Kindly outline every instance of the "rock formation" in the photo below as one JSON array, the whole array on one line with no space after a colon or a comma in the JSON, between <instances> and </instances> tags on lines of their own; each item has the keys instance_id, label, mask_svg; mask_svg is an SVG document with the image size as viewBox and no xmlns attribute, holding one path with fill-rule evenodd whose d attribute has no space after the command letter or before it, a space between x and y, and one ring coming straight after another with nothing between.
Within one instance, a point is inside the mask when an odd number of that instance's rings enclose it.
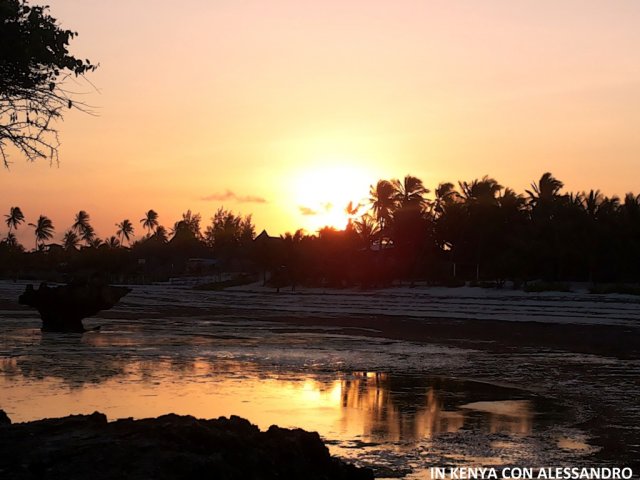
<instances>
[{"instance_id":1,"label":"rock formation","mask_svg":"<svg viewBox=\"0 0 640 480\"><path fill-rule=\"evenodd\" d=\"M299 429L291 430L273 426L263 432L246 420L235 416L204 421L190 416L167 415L156 418L137 420L127 419L108 422L104 414L95 412L91 415L79 415L56 419L48 419L26 423L0 424L0 478L10 478L15 480L48 479L90 479L95 480L119 478L164 480L206 478L221 480L251 479L366 480L374 478L371 470L353 466L331 456L318 434Z\"/></svg>"},{"instance_id":2,"label":"rock formation","mask_svg":"<svg viewBox=\"0 0 640 480\"><path fill-rule=\"evenodd\" d=\"M40 314L42 321L42 330L56 332L85 332L82 319L96 314L100 311L110 309L124 296L132 290L125 287L115 287L94 282L93 283L73 284L55 287L50 287L45 283L41 283L38 290L34 289L32 285L27 285L25 291L19 298L19 303L25 305L36 308Z\"/></svg>"}]
</instances>

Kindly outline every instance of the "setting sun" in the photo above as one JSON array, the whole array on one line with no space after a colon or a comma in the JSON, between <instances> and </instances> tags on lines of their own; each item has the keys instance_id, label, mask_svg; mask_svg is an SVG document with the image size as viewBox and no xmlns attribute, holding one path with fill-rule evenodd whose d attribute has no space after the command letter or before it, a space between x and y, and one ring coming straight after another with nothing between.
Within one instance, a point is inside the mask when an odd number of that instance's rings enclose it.
<instances>
[{"instance_id":1,"label":"setting sun","mask_svg":"<svg viewBox=\"0 0 640 480\"><path fill-rule=\"evenodd\" d=\"M375 182L375 176L363 168L348 165L346 160L335 158L311 167L297 173L293 179L293 196L298 217L298 224L303 225L308 232L312 233L325 226L343 229L347 224L349 216L346 210L347 205L351 202L353 206L361 205L366 206L368 199L369 186Z\"/></svg>"}]
</instances>

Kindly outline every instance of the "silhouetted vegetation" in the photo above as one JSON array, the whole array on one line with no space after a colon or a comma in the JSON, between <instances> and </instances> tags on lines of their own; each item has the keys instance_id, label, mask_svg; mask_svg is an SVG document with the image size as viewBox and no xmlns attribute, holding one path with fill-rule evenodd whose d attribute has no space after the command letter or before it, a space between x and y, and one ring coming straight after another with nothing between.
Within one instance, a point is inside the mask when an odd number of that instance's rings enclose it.
<instances>
[{"instance_id":1,"label":"silhouetted vegetation","mask_svg":"<svg viewBox=\"0 0 640 480\"><path fill-rule=\"evenodd\" d=\"M77 59L68 52L68 45L78 33L60 28L56 19L50 16L47 6L30 6L25 0L3 0L0 4L0 154L6 167L9 163L7 148L10 144L28 159L47 158L57 161L58 143L57 133L53 121L61 117L64 109L77 108L85 111L85 106L73 99L73 93L64 87L64 80L70 76L82 76L97 68L88 60Z\"/></svg>"},{"instance_id":2,"label":"silhouetted vegetation","mask_svg":"<svg viewBox=\"0 0 640 480\"><path fill-rule=\"evenodd\" d=\"M522 195L487 176L477 180L438 184L432 197L420 179L408 175L402 180L381 180L371 187L368 211L351 203L345 208L350 221L344 231L326 227L311 235L301 230L275 238L263 231L257 238L251 216L243 216L220 207L202 231L202 215L188 210L169 232L160 224L157 212L149 209L140 221L147 234L134 241L134 225L127 219L117 224L116 234L103 240L97 239L87 211L79 211L60 245L48 243L54 232L50 219L42 215L35 224L36 250L26 254L13 233L25 220L21 210L13 206L5 217L9 232L0 246L3 275L54 276L97 271L115 281L147 282L182 275L214 275L209 288L224 288L251 274L276 288L302 285L339 287L356 286L367 288L421 280L435 285L460 286L466 282L485 287L503 287L508 280L528 291L569 291L571 281L589 281L593 285L605 282L611 286L594 288L593 292L616 291L633 294L637 287L622 287L618 284L635 283L640 276L640 196L628 193L623 200L602 195L598 190L579 193L563 193L563 183L547 172Z\"/></svg>"}]
</instances>

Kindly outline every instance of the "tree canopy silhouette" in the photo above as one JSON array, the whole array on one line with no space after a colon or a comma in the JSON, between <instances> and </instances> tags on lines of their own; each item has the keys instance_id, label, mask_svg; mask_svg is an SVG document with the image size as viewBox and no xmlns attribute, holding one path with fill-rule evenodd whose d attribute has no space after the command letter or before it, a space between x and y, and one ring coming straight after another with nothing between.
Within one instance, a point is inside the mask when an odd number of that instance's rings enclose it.
<instances>
[{"instance_id":1,"label":"tree canopy silhouette","mask_svg":"<svg viewBox=\"0 0 640 480\"><path fill-rule=\"evenodd\" d=\"M94 229L90 224L90 216L86 211L82 210L76 214L74 223L71 228L81 239L85 241L87 245L91 245L95 238L95 233Z\"/></svg>"},{"instance_id":2,"label":"tree canopy silhouette","mask_svg":"<svg viewBox=\"0 0 640 480\"><path fill-rule=\"evenodd\" d=\"M36 243L33 256L24 254L14 232L25 220L19 207L10 207L3 220L9 231L0 244L0 275L21 268L38 272L60 269L66 273L94 268L115 275L119 282L128 274L144 281L193 272L189 259L215 259L215 269L222 271L260 272L264 281L271 270L273 286L326 285L339 287L358 285L365 287L390 285L392 281L426 282L456 286L468 281L500 287L510 280L515 287L533 281L553 282L588 281L593 285L604 282L636 282L640 275L640 195L629 193L622 199L604 195L598 188L580 192L564 192L562 182L550 173L545 173L522 194L488 176L465 181L440 183L429 198L429 191L419 178L408 175L401 179L380 180L371 186L369 205L350 204L344 209L350 220L344 231L326 227L309 236L300 231L273 238L264 231L256 237L251 215L241 215L220 207L202 233L200 214L187 210L171 231L158 224L156 211L148 210L140 221L147 234L133 240L134 225L128 218L117 224L116 234L102 239L97 237L86 211L80 210L59 244L49 242L54 232L52 221L43 215L33 224Z\"/></svg>"},{"instance_id":3,"label":"tree canopy silhouette","mask_svg":"<svg viewBox=\"0 0 640 480\"><path fill-rule=\"evenodd\" d=\"M73 101L73 92L64 86L66 80L72 76L82 76L98 67L89 61L78 59L68 52L69 43L78 33L60 27L56 19L49 14L47 6L29 6L26 0L2 0L0 4L0 153L5 166L9 165L7 147L12 144L29 160L33 161L39 158L49 158L52 162L58 159L58 134L52 122L61 117L64 109L75 108L86 110L84 104Z\"/></svg>"},{"instance_id":4,"label":"tree canopy silhouette","mask_svg":"<svg viewBox=\"0 0 640 480\"><path fill-rule=\"evenodd\" d=\"M43 215L40 215L36 223L29 223L30 226L34 227L35 242L36 246L36 250L44 246L44 242L53 238L54 231L54 227L52 221L47 217Z\"/></svg>"},{"instance_id":5,"label":"tree canopy silhouette","mask_svg":"<svg viewBox=\"0 0 640 480\"><path fill-rule=\"evenodd\" d=\"M146 212L144 217L140 221L143 227L147 230L149 236L153 231L154 233L159 225L158 218L158 213L152 209L151 209Z\"/></svg>"},{"instance_id":6,"label":"tree canopy silhouette","mask_svg":"<svg viewBox=\"0 0 640 480\"><path fill-rule=\"evenodd\" d=\"M20 224L24 222L24 215L19 207L11 207L8 215L5 215L5 222L9 229L8 235L11 235L13 229L17 229Z\"/></svg>"},{"instance_id":7,"label":"tree canopy silhouette","mask_svg":"<svg viewBox=\"0 0 640 480\"><path fill-rule=\"evenodd\" d=\"M126 219L121 222L115 225L118 227L116 234L122 244L126 240L130 244L130 240L134 233L134 228L130 220Z\"/></svg>"}]
</instances>

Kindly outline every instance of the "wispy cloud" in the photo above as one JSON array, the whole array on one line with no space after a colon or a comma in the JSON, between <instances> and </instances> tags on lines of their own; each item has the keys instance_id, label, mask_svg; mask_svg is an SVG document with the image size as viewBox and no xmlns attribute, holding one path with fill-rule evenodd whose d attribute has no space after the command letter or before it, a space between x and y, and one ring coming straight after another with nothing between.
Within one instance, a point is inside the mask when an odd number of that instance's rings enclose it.
<instances>
[{"instance_id":1,"label":"wispy cloud","mask_svg":"<svg viewBox=\"0 0 640 480\"><path fill-rule=\"evenodd\" d=\"M316 215L319 213L317 211L311 208L303 206L300 206L298 207L301 214L305 216L311 216Z\"/></svg>"},{"instance_id":2,"label":"wispy cloud","mask_svg":"<svg viewBox=\"0 0 640 480\"><path fill-rule=\"evenodd\" d=\"M267 203L266 199L262 197L251 195L239 195L232 191L228 189L222 193L215 193L201 198L201 200L208 201L235 201L239 203Z\"/></svg>"},{"instance_id":3,"label":"wispy cloud","mask_svg":"<svg viewBox=\"0 0 640 480\"><path fill-rule=\"evenodd\" d=\"M327 212L331 211L333 209L333 205L330 201L326 203L321 203L320 208L316 209L307 206L299 205L298 208L301 214L305 216L311 216L320 214L322 211Z\"/></svg>"}]
</instances>

